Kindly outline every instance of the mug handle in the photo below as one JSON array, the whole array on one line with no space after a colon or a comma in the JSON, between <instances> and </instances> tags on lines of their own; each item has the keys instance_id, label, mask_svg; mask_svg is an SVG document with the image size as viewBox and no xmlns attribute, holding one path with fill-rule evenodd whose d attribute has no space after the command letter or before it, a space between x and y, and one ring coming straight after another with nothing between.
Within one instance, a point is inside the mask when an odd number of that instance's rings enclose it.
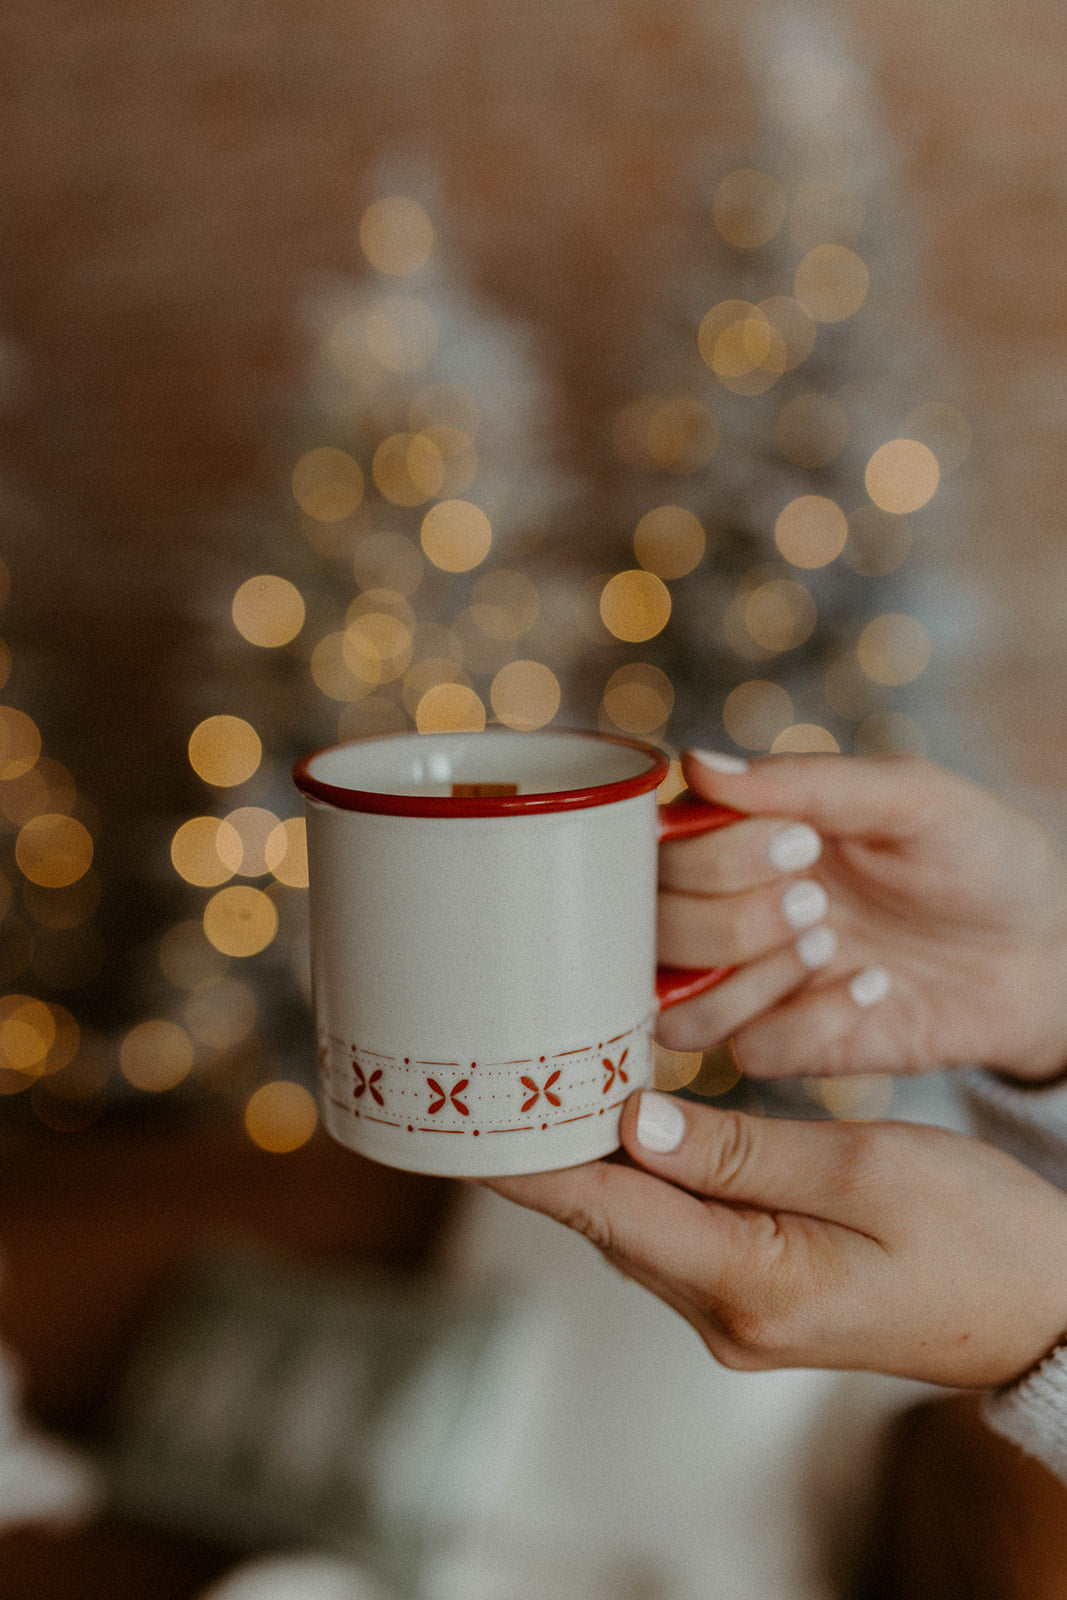
<instances>
[{"instance_id":1,"label":"mug handle","mask_svg":"<svg viewBox=\"0 0 1067 1600\"><path fill-rule=\"evenodd\" d=\"M676 801L658 808L658 837L660 843L707 833L740 820L743 814L725 806L697 801ZM657 1010L662 1011L696 997L726 978L735 969L729 966L712 968L678 968L661 966L657 968L655 987Z\"/></svg>"}]
</instances>

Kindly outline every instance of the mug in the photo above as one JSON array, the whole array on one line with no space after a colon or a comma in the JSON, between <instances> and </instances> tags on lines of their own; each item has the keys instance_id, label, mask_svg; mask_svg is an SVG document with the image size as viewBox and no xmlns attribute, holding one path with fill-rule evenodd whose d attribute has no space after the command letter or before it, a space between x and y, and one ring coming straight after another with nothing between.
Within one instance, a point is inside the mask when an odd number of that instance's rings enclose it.
<instances>
[{"instance_id":1,"label":"mug","mask_svg":"<svg viewBox=\"0 0 1067 1600\"><path fill-rule=\"evenodd\" d=\"M387 1165L430 1174L485 1177L560 1168L598 1158L617 1148L620 1109L629 1094L652 1080L652 1029L658 1011L708 989L730 970L655 969L657 841L711 830L737 819L737 812L692 801L656 808L656 792L670 766L662 751L638 741L583 731L516 732L494 728L480 733L400 734L335 745L304 758L293 771L307 811L312 961L324 1125L341 1144Z\"/></svg>"}]
</instances>

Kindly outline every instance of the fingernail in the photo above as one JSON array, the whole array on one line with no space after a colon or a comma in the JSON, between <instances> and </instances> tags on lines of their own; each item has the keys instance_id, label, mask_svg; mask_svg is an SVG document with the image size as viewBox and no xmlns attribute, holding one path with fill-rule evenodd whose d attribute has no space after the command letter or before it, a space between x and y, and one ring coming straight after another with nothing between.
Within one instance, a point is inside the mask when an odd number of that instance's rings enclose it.
<instances>
[{"instance_id":1,"label":"fingernail","mask_svg":"<svg viewBox=\"0 0 1067 1600\"><path fill-rule=\"evenodd\" d=\"M667 1153L675 1150L681 1143L686 1130L685 1116L676 1102L667 1096L653 1091L644 1091L640 1097L636 1130L637 1142L646 1149L656 1153Z\"/></svg>"},{"instance_id":2,"label":"fingernail","mask_svg":"<svg viewBox=\"0 0 1067 1600\"><path fill-rule=\"evenodd\" d=\"M773 835L768 846L768 855L774 867L783 872L801 870L811 866L818 860L822 849L822 841L816 830L803 822L790 826Z\"/></svg>"},{"instance_id":3,"label":"fingernail","mask_svg":"<svg viewBox=\"0 0 1067 1600\"><path fill-rule=\"evenodd\" d=\"M829 908L828 895L821 885L811 880L801 880L790 885L783 895L781 903L783 913L788 923L795 929L806 928L822 920Z\"/></svg>"},{"instance_id":4,"label":"fingernail","mask_svg":"<svg viewBox=\"0 0 1067 1600\"><path fill-rule=\"evenodd\" d=\"M711 770L721 774L735 775L748 771L749 763L744 759L727 753L713 752L700 749L691 749L688 754Z\"/></svg>"},{"instance_id":5,"label":"fingernail","mask_svg":"<svg viewBox=\"0 0 1067 1600\"><path fill-rule=\"evenodd\" d=\"M849 992L856 1005L865 1008L872 1006L885 997L889 990L891 982L889 973L881 967L870 967L855 975L849 983Z\"/></svg>"},{"instance_id":6,"label":"fingernail","mask_svg":"<svg viewBox=\"0 0 1067 1600\"><path fill-rule=\"evenodd\" d=\"M838 938L832 929L824 924L809 929L797 940L794 947L799 960L808 969L815 970L828 964L836 955L838 947Z\"/></svg>"}]
</instances>

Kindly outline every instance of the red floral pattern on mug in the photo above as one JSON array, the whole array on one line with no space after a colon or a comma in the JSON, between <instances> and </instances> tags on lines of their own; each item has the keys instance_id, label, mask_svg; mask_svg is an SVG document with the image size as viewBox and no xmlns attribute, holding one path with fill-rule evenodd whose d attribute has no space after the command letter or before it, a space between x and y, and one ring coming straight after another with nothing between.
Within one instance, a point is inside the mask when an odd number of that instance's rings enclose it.
<instances>
[{"instance_id":1,"label":"red floral pattern on mug","mask_svg":"<svg viewBox=\"0 0 1067 1600\"><path fill-rule=\"evenodd\" d=\"M469 1107L458 1097L469 1084L469 1078L461 1078L450 1090L446 1090L433 1078L427 1078L427 1083L430 1089L438 1098L429 1105L428 1110L429 1114L437 1114L449 1101L462 1116L469 1116Z\"/></svg>"},{"instance_id":2,"label":"red floral pattern on mug","mask_svg":"<svg viewBox=\"0 0 1067 1600\"><path fill-rule=\"evenodd\" d=\"M527 1112L536 1104L542 1093L546 1101L551 1105L558 1108L561 1104L559 1096L553 1092L553 1087L561 1076L560 1070L555 1070L550 1075L543 1086L539 1086L531 1077L522 1074L520 1081L530 1093L529 1097L522 1105L522 1112Z\"/></svg>"},{"instance_id":3,"label":"red floral pattern on mug","mask_svg":"<svg viewBox=\"0 0 1067 1600\"><path fill-rule=\"evenodd\" d=\"M362 1069L358 1062L353 1061L352 1066L356 1082L353 1092L353 1098L358 1100L368 1090L375 1103L379 1106L384 1106L384 1099L378 1086L382 1079L383 1074L381 1069L375 1069L367 1079Z\"/></svg>"},{"instance_id":4,"label":"red floral pattern on mug","mask_svg":"<svg viewBox=\"0 0 1067 1600\"><path fill-rule=\"evenodd\" d=\"M603 1057L602 1064L606 1073L606 1078L602 1088L602 1093L607 1094L615 1080L616 1074L622 1084L627 1084L629 1079L623 1065L629 1054L628 1047L623 1052L617 1064L613 1063L609 1058Z\"/></svg>"}]
</instances>

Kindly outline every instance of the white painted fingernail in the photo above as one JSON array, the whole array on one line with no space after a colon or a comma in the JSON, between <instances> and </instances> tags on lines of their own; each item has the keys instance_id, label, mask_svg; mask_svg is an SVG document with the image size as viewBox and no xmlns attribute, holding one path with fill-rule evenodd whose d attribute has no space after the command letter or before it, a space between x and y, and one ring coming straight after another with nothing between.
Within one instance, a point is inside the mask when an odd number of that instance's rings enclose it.
<instances>
[{"instance_id":1,"label":"white painted fingernail","mask_svg":"<svg viewBox=\"0 0 1067 1600\"><path fill-rule=\"evenodd\" d=\"M822 841L816 830L803 822L790 826L773 835L768 846L768 855L774 867L783 872L807 869L818 860L822 849Z\"/></svg>"},{"instance_id":2,"label":"white painted fingernail","mask_svg":"<svg viewBox=\"0 0 1067 1600\"><path fill-rule=\"evenodd\" d=\"M722 774L735 775L748 771L749 763L744 759L731 754L695 749L688 752L692 757L713 771Z\"/></svg>"},{"instance_id":3,"label":"white painted fingernail","mask_svg":"<svg viewBox=\"0 0 1067 1600\"><path fill-rule=\"evenodd\" d=\"M829 898L822 886L813 880L801 880L791 884L782 897L782 911L788 923L795 929L807 928L823 919L829 908Z\"/></svg>"},{"instance_id":4,"label":"white painted fingernail","mask_svg":"<svg viewBox=\"0 0 1067 1600\"><path fill-rule=\"evenodd\" d=\"M885 997L889 990L891 983L889 973L881 967L869 967L855 975L849 983L849 992L856 1005L865 1008L872 1006Z\"/></svg>"},{"instance_id":5,"label":"white painted fingernail","mask_svg":"<svg viewBox=\"0 0 1067 1600\"><path fill-rule=\"evenodd\" d=\"M667 1153L675 1150L681 1143L686 1130L685 1117L678 1104L668 1096L652 1091L644 1091L640 1097L636 1130L637 1141L645 1148L656 1153Z\"/></svg>"},{"instance_id":6,"label":"white painted fingernail","mask_svg":"<svg viewBox=\"0 0 1067 1600\"><path fill-rule=\"evenodd\" d=\"M806 968L813 970L826 966L836 955L838 947L838 939L833 930L824 924L810 928L796 942L794 948L799 959Z\"/></svg>"}]
</instances>

